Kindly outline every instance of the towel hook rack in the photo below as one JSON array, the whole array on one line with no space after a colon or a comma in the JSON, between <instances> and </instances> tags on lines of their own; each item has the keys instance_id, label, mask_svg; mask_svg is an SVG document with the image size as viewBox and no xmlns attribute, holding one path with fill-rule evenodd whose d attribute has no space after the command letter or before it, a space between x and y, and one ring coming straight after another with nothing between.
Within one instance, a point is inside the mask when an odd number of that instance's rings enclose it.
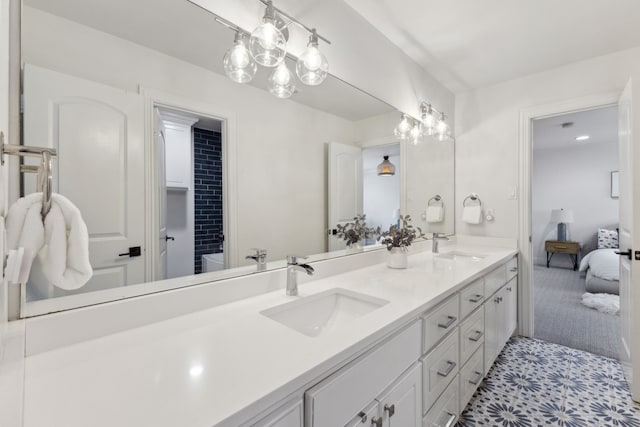
<instances>
[{"instance_id":1,"label":"towel hook rack","mask_svg":"<svg viewBox=\"0 0 640 427\"><path fill-rule=\"evenodd\" d=\"M445 205L443 203L442 197L438 194L434 195L436 196L431 197L428 201L427 206L431 206L433 201L434 202L438 205L441 206Z\"/></svg>"},{"instance_id":2,"label":"towel hook rack","mask_svg":"<svg viewBox=\"0 0 640 427\"><path fill-rule=\"evenodd\" d=\"M38 173L37 183L38 189L42 194L43 199L41 213L43 221L51 209L52 189L52 158L57 156L57 152L54 148L6 144L4 142L4 134L0 131L0 164L4 164L4 155L12 155L20 157L41 157L40 166L20 165L20 173Z\"/></svg>"},{"instance_id":3,"label":"towel hook rack","mask_svg":"<svg viewBox=\"0 0 640 427\"><path fill-rule=\"evenodd\" d=\"M467 205L467 201L476 202L478 202L475 204L480 206L483 204L482 203L477 193L472 193L466 197L463 201L463 207L469 206Z\"/></svg>"}]
</instances>

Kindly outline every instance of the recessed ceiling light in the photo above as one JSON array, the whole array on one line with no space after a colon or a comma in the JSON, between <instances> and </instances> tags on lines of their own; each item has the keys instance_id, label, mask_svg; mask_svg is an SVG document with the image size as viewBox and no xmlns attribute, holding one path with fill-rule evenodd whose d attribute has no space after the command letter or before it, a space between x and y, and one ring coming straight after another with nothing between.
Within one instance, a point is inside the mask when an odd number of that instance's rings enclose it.
<instances>
[{"instance_id":1,"label":"recessed ceiling light","mask_svg":"<svg viewBox=\"0 0 640 427\"><path fill-rule=\"evenodd\" d=\"M588 135L583 135L576 137L575 140L578 141L584 141L589 139L591 137Z\"/></svg>"}]
</instances>

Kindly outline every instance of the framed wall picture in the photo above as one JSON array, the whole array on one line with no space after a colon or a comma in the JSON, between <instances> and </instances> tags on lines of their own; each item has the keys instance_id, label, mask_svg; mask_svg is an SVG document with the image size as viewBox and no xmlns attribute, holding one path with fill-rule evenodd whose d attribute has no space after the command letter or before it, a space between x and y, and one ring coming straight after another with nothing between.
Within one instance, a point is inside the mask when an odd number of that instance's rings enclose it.
<instances>
[{"instance_id":1,"label":"framed wall picture","mask_svg":"<svg viewBox=\"0 0 640 427\"><path fill-rule=\"evenodd\" d=\"M619 172L617 171L612 171L611 174L611 198L615 199L619 198Z\"/></svg>"}]
</instances>

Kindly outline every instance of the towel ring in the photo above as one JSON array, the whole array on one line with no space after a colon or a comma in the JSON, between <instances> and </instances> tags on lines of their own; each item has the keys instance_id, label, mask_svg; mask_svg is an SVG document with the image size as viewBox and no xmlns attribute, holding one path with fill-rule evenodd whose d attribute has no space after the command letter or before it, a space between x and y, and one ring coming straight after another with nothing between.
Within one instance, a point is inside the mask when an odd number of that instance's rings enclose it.
<instances>
[{"instance_id":1,"label":"towel ring","mask_svg":"<svg viewBox=\"0 0 640 427\"><path fill-rule=\"evenodd\" d=\"M432 202L434 202L434 204L440 206L444 206L443 201L440 195L438 194L436 194L436 195L430 198L427 204L427 206L432 206Z\"/></svg>"},{"instance_id":2,"label":"towel ring","mask_svg":"<svg viewBox=\"0 0 640 427\"><path fill-rule=\"evenodd\" d=\"M475 205L480 206L482 206L482 203L480 199L476 193L471 193L470 195L466 197L463 201L463 207L470 206L472 206L467 204L467 201L476 202Z\"/></svg>"}]
</instances>

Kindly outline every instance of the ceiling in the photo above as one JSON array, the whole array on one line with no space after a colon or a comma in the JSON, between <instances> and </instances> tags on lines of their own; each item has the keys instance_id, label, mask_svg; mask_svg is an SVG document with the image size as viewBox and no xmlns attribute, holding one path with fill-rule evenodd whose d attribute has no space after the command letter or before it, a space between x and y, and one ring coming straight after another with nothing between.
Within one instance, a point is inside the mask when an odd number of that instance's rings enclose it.
<instances>
[{"instance_id":1,"label":"ceiling","mask_svg":"<svg viewBox=\"0 0 640 427\"><path fill-rule=\"evenodd\" d=\"M457 0L453 1L417 0L345 0L348 4L451 91L457 93L487 86L575 62L640 45L640 0L541 0L531 1L495 0Z\"/></svg>"},{"instance_id":2,"label":"ceiling","mask_svg":"<svg viewBox=\"0 0 640 427\"><path fill-rule=\"evenodd\" d=\"M224 75L222 60L227 49L232 46L234 33L214 20L214 15L186 0L163 0L160 8L156 0L24 0L24 4L155 50L176 58ZM352 121L356 121L396 110L387 104L334 77L330 76L320 87L310 87L299 84L296 92L291 99L298 102ZM260 66L258 72L250 85L266 90L269 70ZM294 70L295 66L290 64L289 68Z\"/></svg>"},{"instance_id":3,"label":"ceiling","mask_svg":"<svg viewBox=\"0 0 640 427\"><path fill-rule=\"evenodd\" d=\"M553 149L584 146L588 144L618 144L618 110L617 106L601 108L561 115L543 119L535 120L533 124L533 150ZM590 135L589 139L585 141L576 141L575 138L581 135ZM571 122L573 126L563 128L561 124Z\"/></svg>"}]
</instances>

